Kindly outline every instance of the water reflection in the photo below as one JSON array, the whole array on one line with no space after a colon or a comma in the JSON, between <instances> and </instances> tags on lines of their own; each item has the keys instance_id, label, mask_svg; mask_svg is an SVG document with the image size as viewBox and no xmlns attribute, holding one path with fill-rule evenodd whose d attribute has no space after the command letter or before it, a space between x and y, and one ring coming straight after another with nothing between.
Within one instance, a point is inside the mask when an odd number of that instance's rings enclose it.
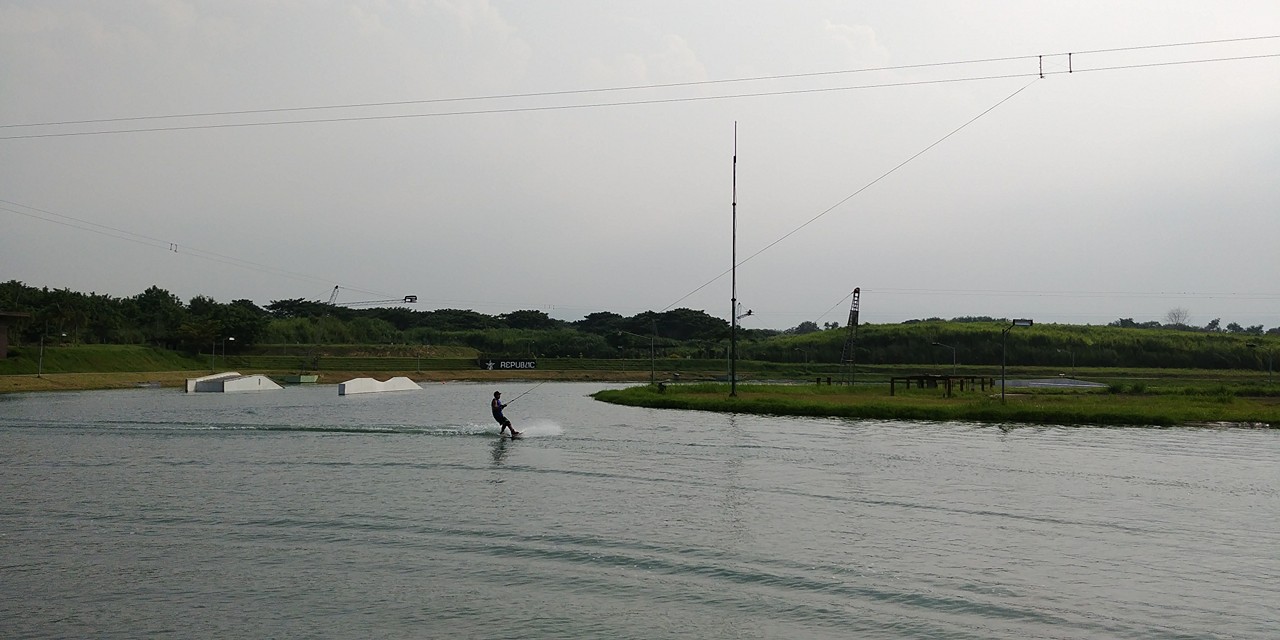
<instances>
[{"instance_id":1,"label":"water reflection","mask_svg":"<svg viewBox=\"0 0 1280 640\"><path fill-rule=\"evenodd\" d=\"M508 443L506 438L498 437L491 447L491 451L492 465L499 466L503 465L508 454L507 447Z\"/></svg>"}]
</instances>

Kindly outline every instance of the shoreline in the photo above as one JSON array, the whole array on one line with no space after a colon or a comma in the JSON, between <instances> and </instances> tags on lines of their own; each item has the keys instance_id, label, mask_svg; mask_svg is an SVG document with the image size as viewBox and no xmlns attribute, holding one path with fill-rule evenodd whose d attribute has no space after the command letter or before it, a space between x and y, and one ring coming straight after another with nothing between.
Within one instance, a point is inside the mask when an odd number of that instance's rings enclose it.
<instances>
[{"instance_id":1,"label":"shoreline","mask_svg":"<svg viewBox=\"0 0 1280 640\"><path fill-rule=\"evenodd\" d=\"M1007 424L1123 426L1188 426L1270 428L1280 425L1280 404L1272 397L1222 397L1211 395L1190 396L1183 393L1161 394L1118 394L1099 391L1009 394L1007 404L997 395L970 392L947 397L934 390L920 390L891 396L868 389L855 391L826 388L741 384L736 396L729 396L727 384L653 388L645 386L595 392L592 397L602 402L637 407L800 417Z\"/></svg>"},{"instance_id":2,"label":"shoreline","mask_svg":"<svg viewBox=\"0 0 1280 640\"><path fill-rule=\"evenodd\" d=\"M187 379L210 375L204 371L162 371L156 372L58 373L4 375L0 377L0 394L16 393L104 390L156 387L184 389ZM528 371L517 374L510 372L459 370L440 371L401 372L333 371L317 372L318 382L307 384L334 385L357 377L370 377L383 380L398 376L408 377L415 382L473 382L527 380L575 382L648 382L649 372L591 371ZM266 372L245 370L240 373L265 375L274 379L282 378L293 372Z\"/></svg>"}]
</instances>

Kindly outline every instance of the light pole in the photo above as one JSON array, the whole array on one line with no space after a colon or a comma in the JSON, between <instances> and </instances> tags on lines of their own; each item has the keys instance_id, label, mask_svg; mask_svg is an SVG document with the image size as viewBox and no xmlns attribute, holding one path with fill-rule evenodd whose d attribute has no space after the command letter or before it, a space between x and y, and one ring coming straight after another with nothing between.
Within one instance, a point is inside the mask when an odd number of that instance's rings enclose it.
<instances>
[{"instance_id":1,"label":"light pole","mask_svg":"<svg viewBox=\"0 0 1280 640\"><path fill-rule=\"evenodd\" d=\"M43 359L44 351L44 346L47 335L47 322L46 325L45 331L41 336L38 364L37 378L42 378ZM66 336L66 332L61 332L61 337L64 341Z\"/></svg>"},{"instance_id":2,"label":"light pole","mask_svg":"<svg viewBox=\"0 0 1280 640\"><path fill-rule=\"evenodd\" d=\"M47 332L47 322L45 331L41 335L39 354L38 362L38 366L37 377L42 379L42 370L44 350L45 335Z\"/></svg>"},{"instance_id":3,"label":"light pole","mask_svg":"<svg viewBox=\"0 0 1280 640\"><path fill-rule=\"evenodd\" d=\"M956 351L955 347L938 342L933 342L932 346L942 347L950 349L952 353L953 366L953 370L952 375L956 375L957 368L956 363Z\"/></svg>"},{"instance_id":4,"label":"light pole","mask_svg":"<svg viewBox=\"0 0 1280 640\"><path fill-rule=\"evenodd\" d=\"M1075 373L1076 365L1074 349L1065 350L1063 349L1057 349L1058 353L1059 352L1069 353L1071 360L1071 366L1072 376L1074 377Z\"/></svg>"},{"instance_id":5,"label":"light pole","mask_svg":"<svg viewBox=\"0 0 1280 640\"><path fill-rule=\"evenodd\" d=\"M229 340L233 342L235 341L235 337L224 337L222 345L223 357L223 362L224 366L228 366L227 363L227 359L226 342Z\"/></svg>"},{"instance_id":6,"label":"light pole","mask_svg":"<svg viewBox=\"0 0 1280 640\"><path fill-rule=\"evenodd\" d=\"M806 363L808 362L807 357L807 350L797 347L792 350L797 351L802 354L802 362Z\"/></svg>"},{"instance_id":7,"label":"light pole","mask_svg":"<svg viewBox=\"0 0 1280 640\"><path fill-rule=\"evenodd\" d=\"M1014 327L1029 327L1033 326L1033 319L1014 319L1009 326L1002 329L1002 351L1001 374L1001 398L1002 404L1005 403L1006 369L1007 335Z\"/></svg>"},{"instance_id":8,"label":"light pole","mask_svg":"<svg viewBox=\"0 0 1280 640\"><path fill-rule=\"evenodd\" d=\"M651 377L650 384L652 385L656 384L656 367L655 348L656 326L656 320L654 326L653 333L649 336L650 340L651 370ZM637 337L643 338L644 336L630 332L618 330L623 333Z\"/></svg>"}]
</instances>

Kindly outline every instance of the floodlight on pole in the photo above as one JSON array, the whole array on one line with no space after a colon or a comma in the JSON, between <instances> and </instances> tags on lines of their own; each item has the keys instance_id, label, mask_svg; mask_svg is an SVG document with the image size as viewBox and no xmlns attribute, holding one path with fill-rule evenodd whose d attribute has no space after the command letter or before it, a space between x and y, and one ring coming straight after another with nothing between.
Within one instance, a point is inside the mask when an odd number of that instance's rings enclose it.
<instances>
[{"instance_id":1,"label":"floodlight on pole","mask_svg":"<svg viewBox=\"0 0 1280 640\"><path fill-rule=\"evenodd\" d=\"M1033 319L1014 319L1009 326L1002 329L1002 351L1001 374L1001 402L1005 404L1006 371L1007 337L1009 331L1016 327L1029 327L1033 326Z\"/></svg>"},{"instance_id":2,"label":"floodlight on pole","mask_svg":"<svg viewBox=\"0 0 1280 640\"><path fill-rule=\"evenodd\" d=\"M955 347L938 342L934 341L931 346L936 346L950 349L952 354L953 365L953 369L952 376L956 375L957 371L956 360L956 349Z\"/></svg>"},{"instance_id":3,"label":"floodlight on pole","mask_svg":"<svg viewBox=\"0 0 1280 640\"><path fill-rule=\"evenodd\" d=\"M233 342L235 341L235 337L224 337L222 341L223 361L223 365L227 367L227 357L226 342L229 340ZM216 357L216 351L215 354Z\"/></svg>"},{"instance_id":4,"label":"floodlight on pole","mask_svg":"<svg viewBox=\"0 0 1280 640\"><path fill-rule=\"evenodd\" d=\"M1062 349L1057 349L1057 352L1064 353L1068 353L1070 357L1071 363L1071 368L1072 376L1074 377L1076 373L1076 360L1074 347L1066 350Z\"/></svg>"},{"instance_id":5,"label":"floodlight on pole","mask_svg":"<svg viewBox=\"0 0 1280 640\"><path fill-rule=\"evenodd\" d=\"M655 352L656 330L656 320L653 320L652 327L652 334L648 336L650 349L651 370L650 385L656 385L656 359ZM646 338L646 336L626 331L619 330L619 333L633 336L641 338Z\"/></svg>"}]
</instances>

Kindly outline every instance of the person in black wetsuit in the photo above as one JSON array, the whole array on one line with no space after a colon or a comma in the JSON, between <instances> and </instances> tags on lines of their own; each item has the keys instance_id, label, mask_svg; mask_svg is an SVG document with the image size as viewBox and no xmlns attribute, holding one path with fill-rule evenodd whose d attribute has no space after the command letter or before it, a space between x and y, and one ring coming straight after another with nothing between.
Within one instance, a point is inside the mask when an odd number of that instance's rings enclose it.
<instances>
[{"instance_id":1,"label":"person in black wetsuit","mask_svg":"<svg viewBox=\"0 0 1280 640\"><path fill-rule=\"evenodd\" d=\"M500 430L500 435L504 434L505 430L509 429L513 438L521 433L513 429L511 421L503 415L503 409L507 406L502 403L500 398L501 393L495 390L494 396L491 402L491 409L494 419L501 425Z\"/></svg>"}]
</instances>

